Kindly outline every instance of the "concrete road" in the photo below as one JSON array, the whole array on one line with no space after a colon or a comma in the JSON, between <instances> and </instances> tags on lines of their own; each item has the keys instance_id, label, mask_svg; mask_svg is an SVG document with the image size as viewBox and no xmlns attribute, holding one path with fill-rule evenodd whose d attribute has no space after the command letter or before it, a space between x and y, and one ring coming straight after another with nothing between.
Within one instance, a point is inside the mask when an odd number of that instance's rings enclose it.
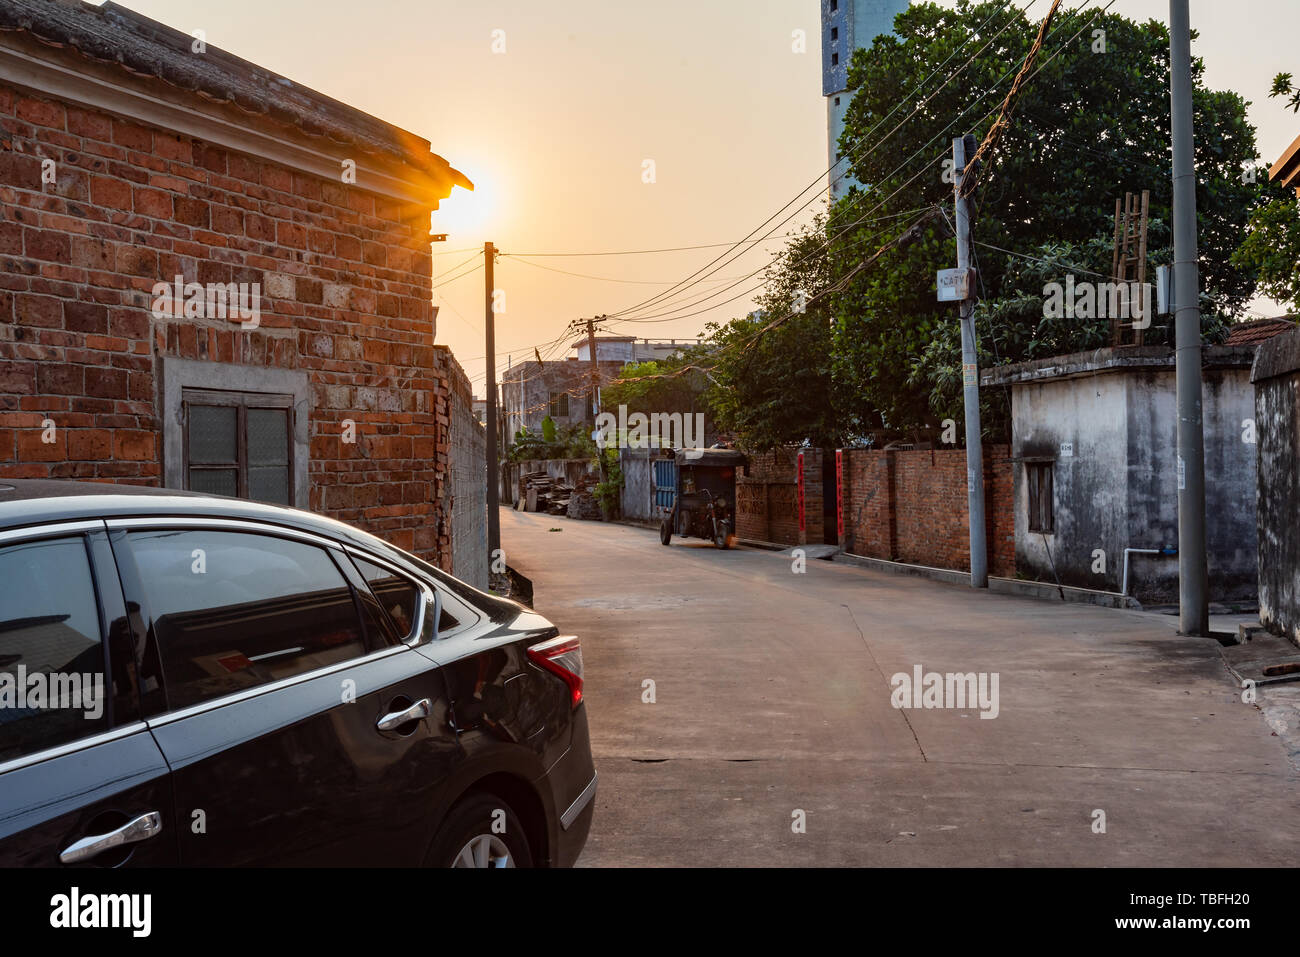
<instances>
[{"instance_id":1,"label":"concrete road","mask_svg":"<svg viewBox=\"0 0 1300 957\"><path fill-rule=\"evenodd\" d=\"M580 864L594 866L1293 865L1300 845L1296 768L1254 704L1243 704L1213 640L1179 638L1172 617L997 595L825 561L810 561L802 575L780 554L748 549L722 551L692 539L661 547L654 531L502 510L502 538L508 562L534 581L536 610L582 638L589 716L600 782L592 834ZM975 708L898 709L891 705L891 677L920 665L925 672L998 674L998 715L985 720Z\"/></svg>"}]
</instances>

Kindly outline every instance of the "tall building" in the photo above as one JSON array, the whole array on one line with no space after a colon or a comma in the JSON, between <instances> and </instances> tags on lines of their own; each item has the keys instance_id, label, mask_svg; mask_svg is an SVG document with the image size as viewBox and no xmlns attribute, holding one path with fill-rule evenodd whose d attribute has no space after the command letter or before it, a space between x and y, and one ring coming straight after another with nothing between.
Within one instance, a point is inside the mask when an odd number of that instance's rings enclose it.
<instances>
[{"instance_id":1,"label":"tall building","mask_svg":"<svg viewBox=\"0 0 1300 957\"><path fill-rule=\"evenodd\" d=\"M877 36L891 32L895 16L909 7L911 0L821 0L823 93L827 100L828 118L828 168L839 159L839 141L844 128L844 118L851 99L848 89L848 67L854 49L870 47ZM842 197L856 182L849 176L834 180L848 167L846 162L832 169L831 201Z\"/></svg>"}]
</instances>

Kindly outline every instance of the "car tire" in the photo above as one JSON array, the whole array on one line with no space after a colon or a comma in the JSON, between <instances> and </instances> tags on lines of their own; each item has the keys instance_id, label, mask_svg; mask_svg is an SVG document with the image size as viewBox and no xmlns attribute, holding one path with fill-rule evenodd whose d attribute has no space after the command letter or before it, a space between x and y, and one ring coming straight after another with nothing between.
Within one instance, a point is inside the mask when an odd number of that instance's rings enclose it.
<instances>
[{"instance_id":1,"label":"car tire","mask_svg":"<svg viewBox=\"0 0 1300 957\"><path fill-rule=\"evenodd\" d=\"M490 794L476 792L461 800L448 814L437 833L426 861L426 866L442 868L453 867L532 867L532 857L522 823L506 802Z\"/></svg>"},{"instance_id":2,"label":"car tire","mask_svg":"<svg viewBox=\"0 0 1300 957\"><path fill-rule=\"evenodd\" d=\"M662 545L669 546L672 535L672 531L670 523L666 520L661 523L660 532L660 540Z\"/></svg>"}]
</instances>

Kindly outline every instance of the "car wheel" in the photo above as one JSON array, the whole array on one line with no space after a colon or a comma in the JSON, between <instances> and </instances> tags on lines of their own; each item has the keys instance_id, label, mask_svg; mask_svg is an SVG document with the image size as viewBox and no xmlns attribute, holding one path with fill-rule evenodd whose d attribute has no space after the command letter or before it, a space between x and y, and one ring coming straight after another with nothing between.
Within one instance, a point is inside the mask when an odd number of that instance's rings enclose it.
<instances>
[{"instance_id":1,"label":"car wheel","mask_svg":"<svg viewBox=\"0 0 1300 957\"><path fill-rule=\"evenodd\" d=\"M661 545L669 546L672 534L672 529L669 522L665 520L665 521L661 523L660 532Z\"/></svg>"},{"instance_id":2,"label":"car wheel","mask_svg":"<svg viewBox=\"0 0 1300 957\"><path fill-rule=\"evenodd\" d=\"M488 794L476 793L459 802L446 817L435 838L427 863L431 867L492 867L503 868L532 866L532 858L522 824L509 806L500 799Z\"/></svg>"}]
</instances>

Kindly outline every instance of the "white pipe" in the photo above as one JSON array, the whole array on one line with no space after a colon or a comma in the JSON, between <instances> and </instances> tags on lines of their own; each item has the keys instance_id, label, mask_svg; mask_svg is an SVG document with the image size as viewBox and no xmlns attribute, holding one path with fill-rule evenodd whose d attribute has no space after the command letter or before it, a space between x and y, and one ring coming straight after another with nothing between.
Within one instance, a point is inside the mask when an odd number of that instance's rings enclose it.
<instances>
[{"instance_id":1,"label":"white pipe","mask_svg":"<svg viewBox=\"0 0 1300 957\"><path fill-rule=\"evenodd\" d=\"M1155 555L1162 554L1162 550L1158 549L1124 548L1123 575L1123 585L1121 595L1127 596L1129 565L1129 558L1130 554L1151 554Z\"/></svg>"}]
</instances>

